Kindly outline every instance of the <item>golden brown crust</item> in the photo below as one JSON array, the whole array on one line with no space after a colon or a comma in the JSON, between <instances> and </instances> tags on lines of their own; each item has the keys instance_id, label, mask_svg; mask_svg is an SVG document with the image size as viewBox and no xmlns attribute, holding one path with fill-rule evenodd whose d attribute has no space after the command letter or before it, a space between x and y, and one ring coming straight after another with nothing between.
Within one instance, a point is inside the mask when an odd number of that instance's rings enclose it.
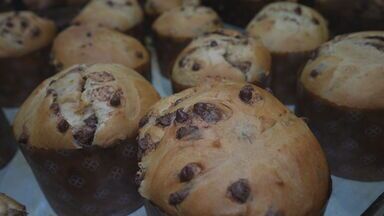
<instances>
[{"instance_id":1,"label":"golden brown crust","mask_svg":"<svg viewBox=\"0 0 384 216\"><path fill-rule=\"evenodd\" d=\"M111 30L104 28L98 28L87 26L72 26L67 29L58 35L54 41L52 50L53 64L59 68L64 69L76 64L110 63L115 63L124 65L131 68L139 72L144 72L143 70L139 71L138 70L149 64L150 60L149 52L146 49L139 41L134 38L113 30Z\"/></svg>"},{"instance_id":2,"label":"golden brown crust","mask_svg":"<svg viewBox=\"0 0 384 216\"><path fill-rule=\"evenodd\" d=\"M52 21L45 19L39 17L33 13L28 11L23 11L21 12L8 12L0 13L0 58L11 57L16 57L24 55L48 46L52 41L55 35L56 31L55 25Z\"/></svg>"},{"instance_id":3,"label":"golden brown crust","mask_svg":"<svg viewBox=\"0 0 384 216\"><path fill-rule=\"evenodd\" d=\"M363 32L340 36L329 42L321 46L314 57L308 62L303 71L300 80L306 89L315 95L337 105L351 108L366 109L384 109L384 87L383 83L384 77L384 31L379 31L375 32Z\"/></svg>"},{"instance_id":4,"label":"golden brown crust","mask_svg":"<svg viewBox=\"0 0 384 216\"><path fill-rule=\"evenodd\" d=\"M272 52L282 53L291 52L303 52L315 49L323 43L328 40L329 36L326 20L316 11L310 8L300 4L292 2L278 2L270 4L263 8L247 26L247 31L251 36L258 37L262 40L265 46Z\"/></svg>"},{"instance_id":5,"label":"golden brown crust","mask_svg":"<svg viewBox=\"0 0 384 216\"><path fill-rule=\"evenodd\" d=\"M221 28L222 24L216 12L209 8L201 6L182 6L184 7L175 8L171 10L165 12L157 18L152 27L155 32L160 35L166 37L182 39L189 39L199 35L203 33L213 31Z\"/></svg>"},{"instance_id":6,"label":"golden brown crust","mask_svg":"<svg viewBox=\"0 0 384 216\"><path fill-rule=\"evenodd\" d=\"M15 200L11 198L3 193L0 193L0 215L9 216L26 216L27 214L25 206L19 203Z\"/></svg>"},{"instance_id":7,"label":"golden brown crust","mask_svg":"<svg viewBox=\"0 0 384 216\"><path fill-rule=\"evenodd\" d=\"M167 1L161 0L147 0L145 4L145 11L148 15L152 16L156 16L155 17L169 10L179 7L183 5L195 5L195 6L200 4L200 1L198 0L165 0Z\"/></svg>"},{"instance_id":8,"label":"golden brown crust","mask_svg":"<svg viewBox=\"0 0 384 216\"><path fill-rule=\"evenodd\" d=\"M192 87L208 80L229 80L253 83L259 82L266 77L269 73L271 62L271 57L269 51L263 46L261 42L257 40L233 30L224 29L209 33L194 39L182 52L178 57L172 71L172 81L180 86L188 87Z\"/></svg>"},{"instance_id":9,"label":"golden brown crust","mask_svg":"<svg viewBox=\"0 0 384 216\"><path fill-rule=\"evenodd\" d=\"M93 25L101 27L105 27L123 32L127 32L129 30L142 23L144 18L144 15L140 5L138 4L137 0L93 0L88 3L80 13L73 21L72 23L79 25L87 24L88 25Z\"/></svg>"},{"instance_id":10,"label":"golden brown crust","mask_svg":"<svg viewBox=\"0 0 384 216\"><path fill-rule=\"evenodd\" d=\"M297 117L268 92L250 84L222 82L223 83L207 85L191 88L162 100L153 106L146 118L142 120L138 138L139 142L139 153L141 157L139 177L141 181L139 191L141 195L152 202L170 215L288 215L320 215L328 198L330 182L330 176L324 154L317 140L303 121Z\"/></svg>"},{"instance_id":11,"label":"golden brown crust","mask_svg":"<svg viewBox=\"0 0 384 216\"><path fill-rule=\"evenodd\" d=\"M91 66L81 65L76 65L46 80L39 86L34 91L21 107L15 119L14 132L16 139L20 142L40 148L57 149L63 149L80 148L84 146L92 146L108 147L121 140L136 136L138 122L151 105L155 103L160 97L148 81L131 69L117 64L96 64Z\"/></svg>"}]
</instances>

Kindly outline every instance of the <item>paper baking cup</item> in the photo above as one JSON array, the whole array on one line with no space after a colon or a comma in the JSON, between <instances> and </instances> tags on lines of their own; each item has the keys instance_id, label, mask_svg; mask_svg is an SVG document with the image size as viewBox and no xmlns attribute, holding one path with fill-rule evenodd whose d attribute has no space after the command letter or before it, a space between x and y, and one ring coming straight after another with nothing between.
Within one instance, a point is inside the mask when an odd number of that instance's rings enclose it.
<instances>
[{"instance_id":1,"label":"paper baking cup","mask_svg":"<svg viewBox=\"0 0 384 216\"><path fill-rule=\"evenodd\" d=\"M271 83L271 88L274 95L282 102L287 105L291 105L295 104L296 100L297 90L297 82L299 74L304 65L307 61L312 51L307 52L289 53L272 53Z\"/></svg>"},{"instance_id":2,"label":"paper baking cup","mask_svg":"<svg viewBox=\"0 0 384 216\"><path fill-rule=\"evenodd\" d=\"M133 140L129 140L108 148L92 147L79 149L61 150L40 149L24 144L19 145L35 176L39 185L50 205L58 215L85 216L95 216L118 215L125 216L139 208L142 205L143 201L137 191L137 187L134 181L134 177L138 169L137 164L137 143Z\"/></svg>"},{"instance_id":3,"label":"paper baking cup","mask_svg":"<svg viewBox=\"0 0 384 216\"><path fill-rule=\"evenodd\" d=\"M49 52L50 48L46 48L20 57L4 58L0 58L0 107L18 107L24 101L40 82L51 76L54 72L53 68L49 65Z\"/></svg>"},{"instance_id":4,"label":"paper baking cup","mask_svg":"<svg viewBox=\"0 0 384 216\"><path fill-rule=\"evenodd\" d=\"M312 94L303 87L300 86L298 103L296 111L298 115L308 119L308 124L320 142L325 152L330 165L332 174L341 177L362 181L377 181L384 180L384 159L383 155L384 149L384 110L366 110L341 107L324 100Z\"/></svg>"}]
</instances>

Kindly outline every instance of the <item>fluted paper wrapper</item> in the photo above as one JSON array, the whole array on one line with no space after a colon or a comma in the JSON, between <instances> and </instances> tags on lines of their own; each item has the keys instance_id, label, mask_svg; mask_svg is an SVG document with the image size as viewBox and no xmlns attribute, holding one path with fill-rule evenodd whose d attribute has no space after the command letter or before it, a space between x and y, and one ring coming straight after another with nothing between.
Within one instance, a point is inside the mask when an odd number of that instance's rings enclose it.
<instances>
[{"instance_id":1,"label":"fluted paper wrapper","mask_svg":"<svg viewBox=\"0 0 384 216\"><path fill-rule=\"evenodd\" d=\"M131 141L122 142L110 148L103 148L95 147L67 150L53 150L36 148L24 144L20 144L21 149L35 176L46 198L51 206L58 215L85 216L92 216L119 215L124 216L134 211L142 205L142 199L138 193L134 178L137 171L137 146L132 139Z\"/></svg>"},{"instance_id":2,"label":"fluted paper wrapper","mask_svg":"<svg viewBox=\"0 0 384 216\"><path fill-rule=\"evenodd\" d=\"M355 180L364 181L375 181L384 180L384 159L383 155L384 149L384 110L361 110L341 107L330 103L312 94L303 87L299 90L300 94L297 109L298 115L308 119L308 124L320 142L326 154L333 175Z\"/></svg>"}]
</instances>

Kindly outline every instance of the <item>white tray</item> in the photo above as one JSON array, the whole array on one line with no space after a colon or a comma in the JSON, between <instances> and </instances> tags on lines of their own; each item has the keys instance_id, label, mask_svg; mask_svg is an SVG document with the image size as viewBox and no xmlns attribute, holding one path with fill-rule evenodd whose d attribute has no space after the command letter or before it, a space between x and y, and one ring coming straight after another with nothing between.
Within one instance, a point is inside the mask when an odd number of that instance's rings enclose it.
<instances>
[{"instance_id":1,"label":"white tray","mask_svg":"<svg viewBox=\"0 0 384 216\"><path fill-rule=\"evenodd\" d=\"M29 215L34 216L48 216L55 215L45 199L29 167L21 153L19 151L15 157L5 168L0 171L0 192L4 192L22 203L26 205ZM384 190L384 182L372 182L368 183L348 180L332 176L333 184L333 191L326 211L325 216L358 216L366 210L370 205ZM153 55L152 62L152 76L153 84L162 97L172 94L171 83L160 75L156 57L157 56ZM12 122L16 109L5 109L7 118ZM143 207L129 216L147 216Z\"/></svg>"}]
</instances>

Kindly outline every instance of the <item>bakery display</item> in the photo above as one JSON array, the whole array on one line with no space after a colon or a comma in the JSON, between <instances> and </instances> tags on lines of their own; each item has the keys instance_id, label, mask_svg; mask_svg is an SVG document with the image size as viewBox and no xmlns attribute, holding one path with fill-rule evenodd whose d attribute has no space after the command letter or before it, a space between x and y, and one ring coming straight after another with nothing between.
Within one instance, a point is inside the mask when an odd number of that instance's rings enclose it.
<instances>
[{"instance_id":1,"label":"bakery display","mask_svg":"<svg viewBox=\"0 0 384 216\"><path fill-rule=\"evenodd\" d=\"M78 25L90 25L109 28L122 32L137 38L142 41L144 40L144 13L140 5L137 0L91 0L74 19L71 24Z\"/></svg>"},{"instance_id":2,"label":"bakery display","mask_svg":"<svg viewBox=\"0 0 384 216\"><path fill-rule=\"evenodd\" d=\"M0 193L0 215L5 216L27 216L28 214L26 210L25 206L17 202L17 201L3 193Z\"/></svg>"},{"instance_id":3,"label":"bakery display","mask_svg":"<svg viewBox=\"0 0 384 216\"><path fill-rule=\"evenodd\" d=\"M52 21L39 17L33 13L28 11L16 12L8 12L0 13L0 107L15 107L21 104L22 102L40 82L52 74L52 71L49 65L49 47L55 35L56 29Z\"/></svg>"},{"instance_id":4,"label":"bakery display","mask_svg":"<svg viewBox=\"0 0 384 216\"><path fill-rule=\"evenodd\" d=\"M69 67L76 64L110 63L116 63L124 65L133 69L150 80L150 55L146 48L137 40L132 37L110 29L100 27L82 26L72 26L58 35L54 41L52 51L51 53L52 63L58 71Z\"/></svg>"},{"instance_id":5,"label":"bakery display","mask_svg":"<svg viewBox=\"0 0 384 216\"><path fill-rule=\"evenodd\" d=\"M93 65L76 65L53 76L41 83L24 103L21 107L15 119L14 126L15 137L43 192L49 203L58 215L91 216L104 215L126 215L142 206L142 200L137 192L137 188L134 182L134 177L137 170L137 145L135 139L137 133L139 120L160 97L149 82L133 70L119 64L95 64Z\"/></svg>"},{"instance_id":6,"label":"bakery display","mask_svg":"<svg viewBox=\"0 0 384 216\"><path fill-rule=\"evenodd\" d=\"M280 1L282 0L224 0L226 1L220 0L202 0L203 4L211 7L219 13L220 17L222 17L224 21L237 26L244 27L248 24L257 13L265 6L271 3ZM285 0L291 2L297 2L297 0Z\"/></svg>"},{"instance_id":7,"label":"bakery display","mask_svg":"<svg viewBox=\"0 0 384 216\"><path fill-rule=\"evenodd\" d=\"M154 43L157 54L161 72L164 76L169 77L175 60L176 60L177 56L188 44L193 38L201 34L217 30L222 27L221 21L216 12L209 8L201 6L183 6L163 13L160 17L156 19L152 26Z\"/></svg>"},{"instance_id":8,"label":"bakery display","mask_svg":"<svg viewBox=\"0 0 384 216\"><path fill-rule=\"evenodd\" d=\"M384 30L384 25L383 21L384 19L384 1L380 0L352 0L354 1L346 0L313 0L315 8L325 15L325 17L329 20L331 29L334 34L349 33L357 31L378 30Z\"/></svg>"},{"instance_id":9,"label":"bakery display","mask_svg":"<svg viewBox=\"0 0 384 216\"><path fill-rule=\"evenodd\" d=\"M271 88L274 94L278 98L285 104L294 104L296 99L296 93L298 73L308 58L311 52L328 40L329 35L326 21L318 12L306 6L300 4L288 2L271 3L261 10L247 26L247 32L252 36L260 39L263 43L270 51L272 55L271 84Z\"/></svg>"},{"instance_id":10,"label":"bakery display","mask_svg":"<svg viewBox=\"0 0 384 216\"><path fill-rule=\"evenodd\" d=\"M298 113L308 119L308 123L316 135L325 150L333 174L341 177L364 181L373 181L384 180L384 161L382 156L384 135L384 87L383 83L384 77L384 54L383 50L384 44L384 31L371 31L339 36L322 46L311 58L306 65L300 77L300 94L297 109Z\"/></svg>"},{"instance_id":11,"label":"bakery display","mask_svg":"<svg viewBox=\"0 0 384 216\"><path fill-rule=\"evenodd\" d=\"M266 86L271 64L271 57L269 51L264 47L260 41L234 30L224 29L215 31L211 33L207 33L194 39L179 55L175 62L171 76L174 91L177 92L197 85L208 80L228 80L253 83L262 86Z\"/></svg>"},{"instance_id":12,"label":"bakery display","mask_svg":"<svg viewBox=\"0 0 384 216\"><path fill-rule=\"evenodd\" d=\"M138 139L140 164L137 179L140 184L139 193L148 200L147 207L149 215L298 215L321 215L326 205L330 192L330 176L324 154L318 142L303 120L297 117L268 92L251 84L243 83L222 82L213 84L208 84L186 90L166 98L155 104L141 121Z\"/></svg>"}]
</instances>

